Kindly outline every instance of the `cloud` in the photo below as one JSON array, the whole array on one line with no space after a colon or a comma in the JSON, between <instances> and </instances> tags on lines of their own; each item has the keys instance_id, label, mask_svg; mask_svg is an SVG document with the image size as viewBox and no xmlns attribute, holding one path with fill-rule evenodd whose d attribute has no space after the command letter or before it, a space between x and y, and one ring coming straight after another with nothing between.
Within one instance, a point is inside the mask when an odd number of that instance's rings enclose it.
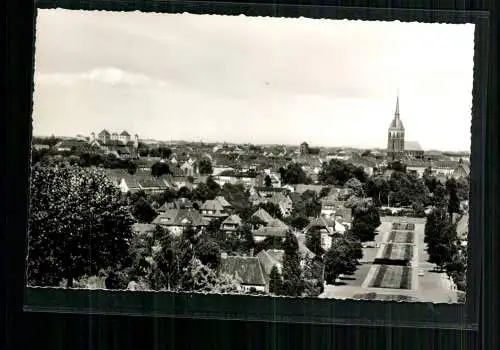
<instances>
[{"instance_id":1,"label":"cloud","mask_svg":"<svg viewBox=\"0 0 500 350\"><path fill-rule=\"evenodd\" d=\"M97 68L87 72L79 73L35 73L35 83L43 83L69 86L84 82L94 83L111 86L120 86L136 88L143 87L161 87L167 84L163 81L151 78L146 75L128 72L112 67L107 67L103 68Z\"/></svg>"}]
</instances>

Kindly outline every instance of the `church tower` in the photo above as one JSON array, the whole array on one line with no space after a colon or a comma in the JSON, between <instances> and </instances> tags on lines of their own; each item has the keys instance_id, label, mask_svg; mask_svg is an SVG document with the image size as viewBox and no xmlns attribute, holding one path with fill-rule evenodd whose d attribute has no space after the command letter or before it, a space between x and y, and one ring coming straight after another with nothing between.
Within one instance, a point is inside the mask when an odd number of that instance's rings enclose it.
<instances>
[{"instance_id":1,"label":"church tower","mask_svg":"<svg viewBox=\"0 0 500 350\"><path fill-rule=\"evenodd\" d=\"M395 114L388 131L388 143L387 148L388 160L392 161L401 159L404 153L404 146L405 130L402 122L400 118L399 103L399 94L398 94L396 102Z\"/></svg>"}]
</instances>

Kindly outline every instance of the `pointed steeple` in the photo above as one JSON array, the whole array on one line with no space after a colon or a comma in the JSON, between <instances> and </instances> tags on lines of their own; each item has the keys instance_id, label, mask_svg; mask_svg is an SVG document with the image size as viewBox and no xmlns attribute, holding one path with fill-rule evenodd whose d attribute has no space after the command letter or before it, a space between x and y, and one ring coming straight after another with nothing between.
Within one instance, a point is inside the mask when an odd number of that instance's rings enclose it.
<instances>
[{"instance_id":1,"label":"pointed steeple","mask_svg":"<svg viewBox=\"0 0 500 350\"><path fill-rule=\"evenodd\" d=\"M391 124L391 129L404 130L404 127L402 122L400 118L399 98L399 88L398 91L396 102L396 105L395 110L394 117Z\"/></svg>"},{"instance_id":2,"label":"pointed steeple","mask_svg":"<svg viewBox=\"0 0 500 350\"><path fill-rule=\"evenodd\" d=\"M400 114L399 109L399 89L398 91L396 103L395 114L395 118L399 119Z\"/></svg>"}]
</instances>

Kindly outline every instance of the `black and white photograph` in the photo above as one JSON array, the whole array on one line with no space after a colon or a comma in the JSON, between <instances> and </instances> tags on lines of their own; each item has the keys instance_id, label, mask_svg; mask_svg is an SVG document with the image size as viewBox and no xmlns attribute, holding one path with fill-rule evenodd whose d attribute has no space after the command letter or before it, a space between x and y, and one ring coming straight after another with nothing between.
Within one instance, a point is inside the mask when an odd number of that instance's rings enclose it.
<instances>
[{"instance_id":1,"label":"black and white photograph","mask_svg":"<svg viewBox=\"0 0 500 350\"><path fill-rule=\"evenodd\" d=\"M470 161L475 24L458 24L205 15L39 9L36 24L33 118L27 270L27 286L65 288L256 295L275 298L282 297L440 303L465 303L469 222Z\"/></svg>"}]
</instances>

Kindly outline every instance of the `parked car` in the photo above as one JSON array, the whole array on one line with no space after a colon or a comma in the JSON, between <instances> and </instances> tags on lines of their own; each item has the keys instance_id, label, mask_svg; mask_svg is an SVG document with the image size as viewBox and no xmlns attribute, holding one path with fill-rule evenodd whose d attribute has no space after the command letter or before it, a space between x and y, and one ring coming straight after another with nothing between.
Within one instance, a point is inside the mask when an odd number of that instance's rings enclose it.
<instances>
[{"instance_id":1,"label":"parked car","mask_svg":"<svg viewBox=\"0 0 500 350\"><path fill-rule=\"evenodd\" d=\"M418 273L418 276L424 276L424 270L422 269L420 269Z\"/></svg>"}]
</instances>

